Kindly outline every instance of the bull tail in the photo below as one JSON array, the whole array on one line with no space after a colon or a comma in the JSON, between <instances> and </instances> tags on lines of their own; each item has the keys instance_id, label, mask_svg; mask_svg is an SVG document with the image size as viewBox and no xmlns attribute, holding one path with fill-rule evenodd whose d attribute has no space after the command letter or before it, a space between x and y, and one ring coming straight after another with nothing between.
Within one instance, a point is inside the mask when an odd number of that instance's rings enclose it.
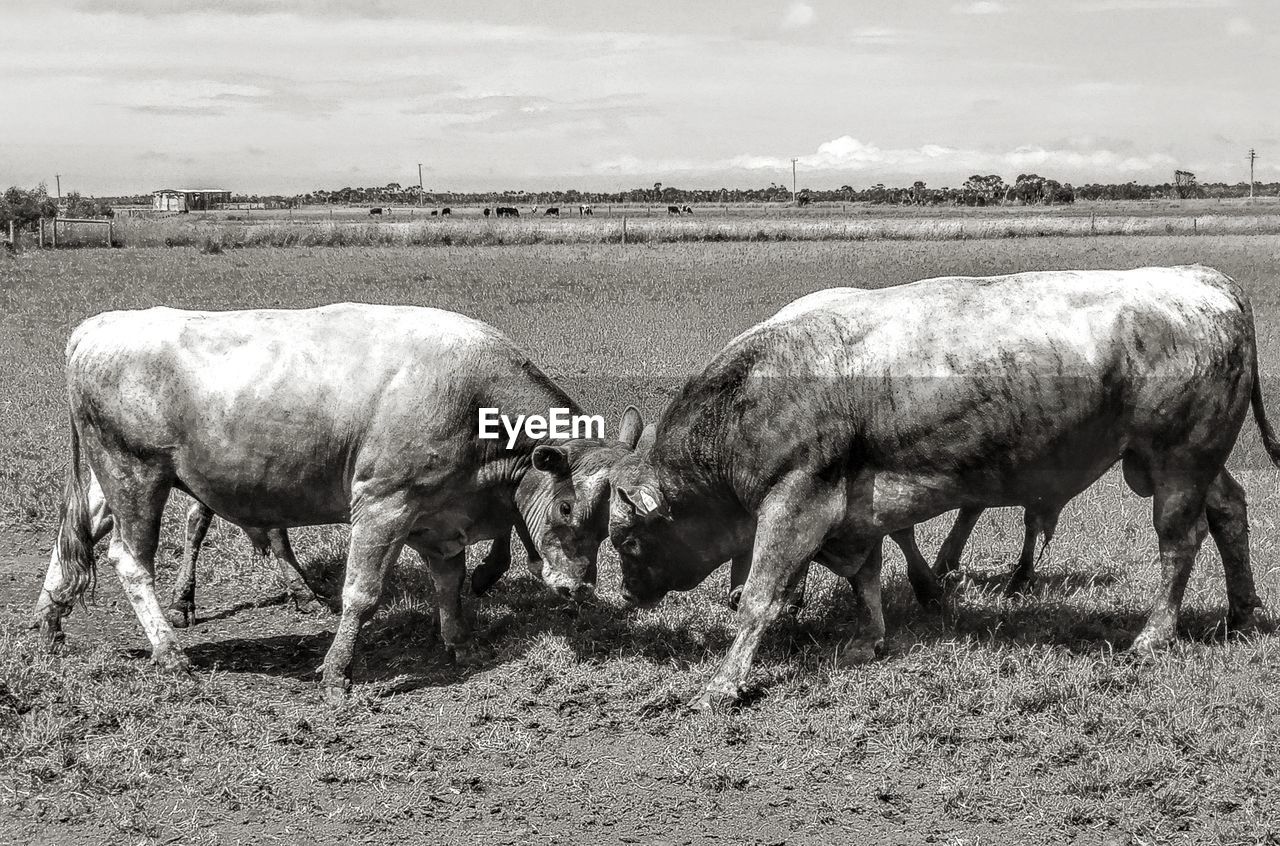
<instances>
[{"instance_id":1,"label":"bull tail","mask_svg":"<svg viewBox=\"0 0 1280 846\"><path fill-rule=\"evenodd\" d=\"M1268 419L1262 397L1256 350L1253 359L1253 381L1251 403L1254 416L1265 449L1273 464L1280 468L1280 443Z\"/></svg>"},{"instance_id":2,"label":"bull tail","mask_svg":"<svg viewBox=\"0 0 1280 846\"><path fill-rule=\"evenodd\" d=\"M70 418L70 459L60 516L60 525L57 543L63 579L60 595L52 598L59 604L69 609L78 599L83 605L85 592L95 586L96 570L90 508L86 486L83 477L80 456L80 437L74 418Z\"/></svg>"}]
</instances>

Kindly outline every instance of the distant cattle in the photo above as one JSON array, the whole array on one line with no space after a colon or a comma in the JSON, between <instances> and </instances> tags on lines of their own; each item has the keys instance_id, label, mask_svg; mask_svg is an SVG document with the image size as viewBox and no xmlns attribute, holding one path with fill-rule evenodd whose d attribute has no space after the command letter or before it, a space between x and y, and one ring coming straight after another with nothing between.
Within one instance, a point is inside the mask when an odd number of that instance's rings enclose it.
<instances>
[{"instance_id":1,"label":"distant cattle","mask_svg":"<svg viewBox=\"0 0 1280 846\"><path fill-rule=\"evenodd\" d=\"M548 207L544 212L544 216L554 216L558 217L560 213L559 207Z\"/></svg>"},{"instance_id":2,"label":"distant cattle","mask_svg":"<svg viewBox=\"0 0 1280 846\"><path fill-rule=\"evenodd\" d=\"M681 206L681 214L687 214L691 215L694 213L692 208L687 205Z\"/></svg>"},{"instance_id":3,"label":"distant cattle","mask_svg":"<svg viewBox=\"0 0 1280 846\"><path fill-rule=\"evenodd\" d=\"M440 216L450 216L452 212L450 207L446 207L440 210Z\"/></svg>"},{"instance_id":4,"label":"distant cattle","mask_svg":"<svg viewBox=\"0 0 1280 846\"><path fill-rule=\"evenodd\" d=\"M520 217L519 209L512 207L497 207L496 211L497 217Z\"/></svg>"},{"instance_id":5,"label":"distant cattle","mask_svg":"<svg viewBox=\"0 0 1280 846\"><path fill-rule=\"evenodd\" d=\"M382 215L384 210L380 207L369 208L369 215Z\"/></svg>"},{"instance_id":6,"label":"distant cattle","mask_svg":"<svg viewBox=\"0 0 1280 846\"><path fill-rule=\"evenodd\" d=\"M483 214L486 218L490 216L491 214L491 209L487 207L483 209Z\"/></svg>"},{"instance_id":7,"label":"distant cattle","mask_svg":"<svg viewBox=\"0 0 1280 846\"><path fill-rule=\"evenodd\" d=\"M593 207L589 204L580 204L578 208L580 216L593 216Z\"/></svg>"},{"instance_id":8,"label":"distant cattle","mask_svg":"<svg viewBox=\"0 0 1280 846\"><path fill-rule=\"evenodd\" d=\"M681 214L681 207L674 205L669 205L667 209L669 215L677 215Z\"/></svg>"},{"instance_id":9,"label":"distant cattle","mask_svg":"<svg viewBox=\"0 0 1280 846\"><path fill-rule=\"evenodd\" d=\"M440 213L436 210L432 210L430 213L431 216L436 216Z\"/></svg>"}]
</instances>

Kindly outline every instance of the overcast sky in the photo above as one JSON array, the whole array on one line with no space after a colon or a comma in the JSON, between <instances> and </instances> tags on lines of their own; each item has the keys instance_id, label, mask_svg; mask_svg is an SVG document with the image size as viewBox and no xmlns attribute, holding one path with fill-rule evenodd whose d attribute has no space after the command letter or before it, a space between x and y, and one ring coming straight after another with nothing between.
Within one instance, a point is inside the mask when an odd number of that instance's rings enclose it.
<instances>
[{"instance_id":1,"label":"overcast sky","mask_svg":"<svg viewBox=\"0 0 1280 846\"><path fill-rule=\"evenodd\" d=\"M706 187L790 184L790 157L799 157L800 187L907 183L919 177L934 186L957 185L972 173L1038 173L1065 181L1168 181L1175 166L1195 171L1202 181L1245 181L1247 148L1259 148L1259 180L1280 179L1280 4L1273 0L768 0L694 3L683 0L460 0L49 0L4 2L0 29L0 183L30 185L62 173L63 192L142 193L163 186L218 186L242 193L295 192L325 187L416 183L419 161L429 190L574 187L602 190L653 184Z\"/></svg>"}]
</instances>

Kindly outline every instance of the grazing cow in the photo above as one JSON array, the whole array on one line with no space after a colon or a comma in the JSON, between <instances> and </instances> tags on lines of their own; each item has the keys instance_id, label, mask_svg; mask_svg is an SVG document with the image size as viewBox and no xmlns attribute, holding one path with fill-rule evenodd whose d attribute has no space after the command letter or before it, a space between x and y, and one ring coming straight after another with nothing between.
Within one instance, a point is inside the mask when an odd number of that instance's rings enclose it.
<instances>
[{"instance_id":1,"label":"grazing cow","mask_svg":"<svg viewBox=\"0 0 1280 846\"><path fill-rule=\"evenodd\" d=\"M430 212L430 216L438 216L439 213L438 210L433 210Z\"/></svg>"},{"instance_id":2,"label":"grazing cow","mask_svg":"<svg viewBox=\"0 0 1280 846\"><path fill-rule=\"evenodd\" d=\"M676 216L681 214L681 207L676 205L669 205L667 209L669 216Z\"/></svg>"},{"instance_id":3,"label":"grazing cow","mask_svg":"<svg viewBox=\"0 0 1280 846\"><path fill-rule=\"evenodd\" d=\"M687 205L683 205L681 208L681 214L693 215L693 209Z\"/></svg>"},{"instance_id":4,"label":"grazing cow","mask_svg":"<svg viewBox=\"0 0 1280 846\"><path fill-rule=\"evenodd\" d=\"M579 216L593 216L593 207L589 204L579 204Z\"/></svg>"},{"instance_id":5,"label":"grazing cow","mask_svg":"<svg viewBox=\"0 0 1280 846\"><path fill-rule=\"evenodd\" d=\"M255 551L260 556L271 554L276 558L278 580L286 595L300 612L309 613L326 604L334 613L340 613L341 585L331 583L331 573L313 568L304 570L293 553L287 530L244 528ZM184 628L195 623L195 570L201 548L214 516L213 510L196 501L188 509L182 563L175 581L171 603L164 614L174 628ZM471 585L475 595L483 595L509 570L511 561L510 531L495 538L482 563L471 574ZM527 553L530 570L540 578L542 568L531 542L520 527L520 534ZM89 494L90 502L102 501L102 492L93 482Z\"/></svg>"},{"instance_id":6,"label":"grazing cow","mask_svg":"<svg viewBox=\"0 0 1280 846\"><path fill-rule=\"evenodd\" d=\"M514 207L497 207L497 217L519 217L520 213L518 209Z\"/></svg>"},{"instance_id":7,"label":"grazing cow","mask_svg":"<svg viewBox=\"0 0 1280 846\"><path fill-rule=\"evenodd\" d=\"M452 212L450 207L446 207L440 210L440 216L451 216Z\"/></svg>"},{"instance_id":8,"label":"grazing cow","mask_svg":"<svg viewBox=\"0 0 1280 846\"><path fill-rule=\"evenodd\" d=\"M360 629L377 607L386 573L406 544L424 559L435 583L441 638L463 664L482 658L462 613L460 590L465 574L465 546L524 526L540 557L544 582L565 598L582 599L592 591L599 543L604 539L609 469L636 443L640 416L629 408L618 440L578 439L549 443L533 439L524 428L511 441L479 439L478 409L495 407L502 415L547 415L552 408L580 414L576 404L499 331L479 321L438 309L341 303L309 310L197 312L161 308L100 314L79 325L67 344L67 385L71 431L71 454L62 524L33 620L50 646L60 638L60 620L95 581L94 542L110 518L112 536L108 554L152 647L153 661L168 669L187 669L189 663L155 596L153 576L161 515L170 490L177 487L239 526L271 528L350 522L351 536L342 590L342 616L323 666L323 693L331 704L344 700ZM86 491L100 481L103 500L93 503ZM91 474L87 485L80 460L82 449Z\"/></svg>"},{"instance_id":9,"label":"grazing cow","mask_svg":"<svg viewBox=\"0 0 1280 846\"><path fill-rule=\"evenodd\" d=\"M379 207L369 208L368 214L372 216L375 215L383 215L383 209Z\"/></svg>"},{"instance_id":10,"label":"grazing cow","mask_svg":"<svg viewBox=\"0 0 1280 846\"><path fill-rule=\"evenodd\" d=\"M699 375L691 378L636 450L614 469L609 536L620 552L624 599L635 605L653 606L669 591L692 589L725 560L750 553L754 562L741 596L738 636L694 707L739 696L766 626L777 616L806 562L816 560L852 582L860 598L861 636L844 658L869 660L883 649L884 623L880 605L879 538L957 507L1019 506L1053 514L1119 460L1132 490L1151 498L1163 572L1149 618L1131 648L1147 653L1172 641L1185 584L1205 531L1211 532L1224 561L1231 626L1249 627L1259 606L1249 560L1245 492L1224 467L1250 405L1270 459L1280 466L1280 444L1267 421L1257 374L1256 338L1249 298L1235 281L1212 269L1195 266L1136 270L1028 273L988 278L941 278L879 290L831 289L803 298L730 342Z\"/></svg>"},{"instance_id":11,"label":"grazing cow","mask_svg":"<svg viewBox=\"0 0 1280 846\"><path fill-rule=\"evenodd\" d=\"M491 209L487 207L486 206L483 210L483 214L486 218L490 216L491 212Z\"/></svg>"},{"instance_id":12,"label":"grazing cow","mask_svg":"<svg viewBox=\"0 0 1280 846\"><path fill-rule=\"evenodd\" d=\"M554 216L558 217L560 213L559 207L547 207L544 212L544 216Z\"/></svg>"}]
</instances>

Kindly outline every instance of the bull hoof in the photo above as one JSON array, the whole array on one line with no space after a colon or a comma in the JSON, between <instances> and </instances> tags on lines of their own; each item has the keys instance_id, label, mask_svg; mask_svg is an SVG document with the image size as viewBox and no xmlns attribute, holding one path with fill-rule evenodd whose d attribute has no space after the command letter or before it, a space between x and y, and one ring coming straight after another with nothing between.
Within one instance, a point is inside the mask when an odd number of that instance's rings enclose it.
<instances>
[{"instance_id":1,"label":"bull hoof","mask_svg":"<svg viewBox=\"0 0 1280 846\"><path fill-rule=\"evenodd\" d=\"M446 646L455 664L462 667L482 667L494 657L494 650L474 641L466 641L461 643L451 644Z\"/></svg>"},{"instance_id":2,"label":"bull hoof","mask_svg":"<svg viewBox=\"0 0 1280 846\"><path fill-rule=\"evenodd\" d=\"M736 705L740 700L740 693L736 690L713 688L709 686L687 704L692 711L702 712L725 709Z\"/></svg>"},{"instance_id":3,"label":"bull hoof","mask_svg":"<svg viewBox=\"0 0 1280 846\"><path fill-rule=\"evenodd\" d=\"M884 639L874 641L860 640L851 642L841 651L838 657L838 664L843 667L852 667L864 665L873 662L884 653Z\"/></svg>"},{"instance_id":4,"label":"bull hoof","mask_svg":"<svg viewBox=\"0 0 1280 846\"><path fill-rule=\"evenodd\" d=\"M475 596L483 596L497 583L505 572L505 568L501 570L491 569L485 563L475 569L471 576L471 588Z\"/></svg>"},{"instance_id":5,"label":"bull hoof","mask_svg":"<svg viewBox=\"0 0 1280 846\"><path fill-rule=\"evenodd\" d=\"M186 628L195 623L194 605L174 603L165 610L165 617L173 628Z\"/></svg>"},{"instance_id":6,"label":"bull hoof","mask_svg":"<svg viewBox=\"0 0 1280 846\"><path fill-rule=\"evenodd\" d=\"M329 606L323 601L316 596L310 593L304 594L293 594L292 601L296 610L300 613L306 615L312 615L321 614L329 610Z\"/></svg>"},{"instance_id":7,"label":"bull hoof","mask_svg":"<svg viewBox=\"0 0 1280 846\"><path fill-rule=\"evenodd\" d=\"M1248 634L1258 631L1261 627L1261 621L1258 616L1259 608L1254 607L1241 612L1233 610L1229 613L1227 620L1227 630L1233 634Z\"/></svg>"},{"instance_id":8,"label":"bull hoof","mask_svg":"<svg viewBox=\"0 0 1280 846\"><path fill-rule=\"evenodd\" d=\"M191 672L190 660L178 646L165 649L159 650L153 653L152 660L162 671L175 674L187 674Z\"/></svg>"},{"instance_id":9,"label":"bull hoof","mask_svg":"<svg viewBox=\"0 0 1280 846\"><path fill-rule=\"evenodd\" d=\"M1128 651L1132 655L1141 659L1152 659L1159 653L1166 650L1173 643L1173 637L1168 634L1157 632L1149 632L1144 630L1135 639Z\"/></svg>"},{"instance_id":10,"label":"bull hoof","mask_svg":"<svg viewBox=\"0 0 1280 846\"><path fill-rule=\"evenodd\" d=\"M321 695L325 705L334 709L343 707L347 703L350 684L348 682L340 684L321 684Z\"/></svg>"},{"instance_id":11,"label":"bull hoof","mask_svg":"<svg viewBox=\"0 0 1280 846\"><path fill-rule=\"evenodd\" d=\"M59 620L47 618L38 622L39 634L41 643L46 650L51 653L59 651L65 642L65 636Z\"/></svg>"},{"instance_id":12,"label":"bull hoof","mask_svg":"<svg viewBox=\"0 0 1280 846\"><path fill-rule=\"evenodd\" d=\"M1003 594L1006 599L1018 598L1030 595L1034 589L1034 585L1030 579L1022 579L1014 578L1009 581L1006 587Z\"/></svg>"}]
</instances>

